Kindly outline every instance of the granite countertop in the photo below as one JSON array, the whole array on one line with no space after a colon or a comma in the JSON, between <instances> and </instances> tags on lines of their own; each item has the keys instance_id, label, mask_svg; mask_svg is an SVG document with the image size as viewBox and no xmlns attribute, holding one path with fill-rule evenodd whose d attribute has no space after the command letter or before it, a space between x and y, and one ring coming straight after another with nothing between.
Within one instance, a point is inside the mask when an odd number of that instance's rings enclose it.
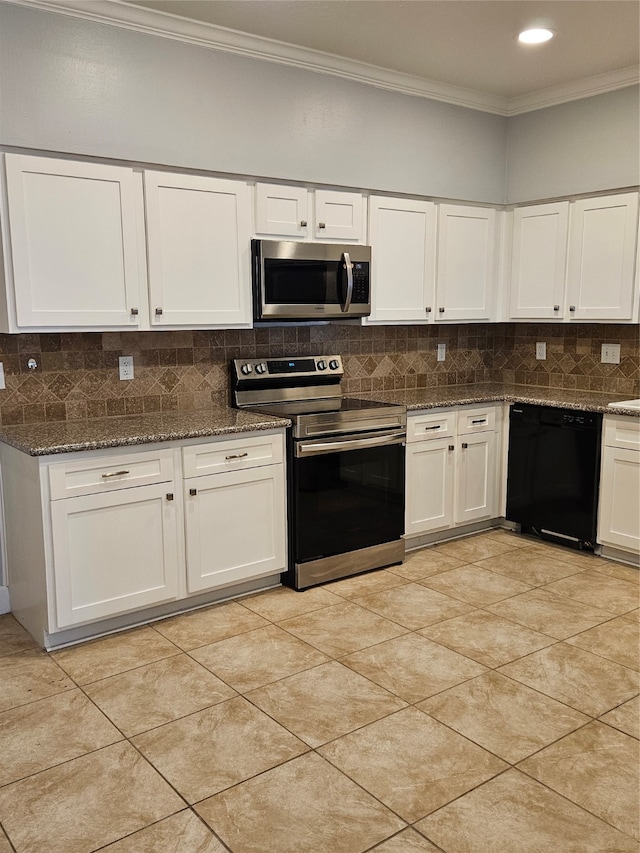
<instances>
[{"instance_id":1,"label":"granite countertop","mask_svg":"<svg viewBox=\"0 0 640 853\"><path fill-rule=\"evenodd\" d=\"M360 393L359 397L406 405L408 411L412 411L453 406L493 402L514 402L613 414L620 414L640 417L639 410L622 408L608 409L608 403L629 400L628 396L599 392L566 390L536 386L496 383L480 383L471 385L441 386L432 388Z\"/></svg>"},{"instance_id":2,"label":"granite countertop","mask_svg":"<svg viewBox=\"0 0 640 853\"><path fill-rule=\"evenodd\" d=\"M0 440L30 455L35 456L99 449L284 428L291 424L287 419L258 414L225 406L215 406L201 410L30 424L0 427ZM360 398L403 404L410 411L493 402L516 402L639 417L640 411L631 409L608 409L608 403L626 399L620 395L585 391L569 391L535 386L482 383L463 386L440 386L433 388L359 393Z\"/></svg>"},{"instance_id":3,"label":"granite countertop","mask_svg":"<svg viewBox=\"0 0 640 853\"><path fill-rule=\"evenodd\" d=\"M271 416L252 413L225 406L214 406L210 408L193 411L158 413L68 421L39 423L0 427L0 440L32 456L37 456L186 439L284 428L290 425L289 420Z\"/></svg>"}]
</instances>

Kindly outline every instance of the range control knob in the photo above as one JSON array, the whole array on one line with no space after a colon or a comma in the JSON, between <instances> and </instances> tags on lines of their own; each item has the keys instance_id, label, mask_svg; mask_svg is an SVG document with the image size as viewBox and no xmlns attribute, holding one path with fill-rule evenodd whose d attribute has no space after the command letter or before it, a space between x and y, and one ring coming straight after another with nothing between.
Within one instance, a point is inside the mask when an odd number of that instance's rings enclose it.
<instances>
[{"instance_id":1,"label":"range control knob","mask_svg":"<svg viewBox=\"0 0 640 853\"><path fill-rule=\"evenodd\" d=\"M258 363L255 367L256 372L261 375L265 373L267 369L267 365L263 362L264 363Z\"/></svg>"},{"instance_id":2,"label":"range control knob","mask_svg":"<svg viewBox=\"0 0 640 853\"><path fill-rule=\"evenodd\" d=\"M247 375L251 373L252 373L253 369L251 365L251 364L246 363L241 366L241 372L243 375Z\"/></svg>"},{"instance_id":3,"label":"range control knob","mask_svg":"<svg viewBox=\"0 0 640 853\"><path fill-rule=\"evenodd\" d=\"M335 359L331 359L329 363L329 367L331 370L335 370L339 368L339 361Z\"/></svg>"},{"instance_id":4,"label":"range control knob","mask_svg":"<svg viewBox=\"0 0 640 853\"><path fill-rule=\"evenodd\" d=\"M320 359L317 363L317 369L322 371L326 369L327 365L325 361Z\"/></svg>"}]
</instances>

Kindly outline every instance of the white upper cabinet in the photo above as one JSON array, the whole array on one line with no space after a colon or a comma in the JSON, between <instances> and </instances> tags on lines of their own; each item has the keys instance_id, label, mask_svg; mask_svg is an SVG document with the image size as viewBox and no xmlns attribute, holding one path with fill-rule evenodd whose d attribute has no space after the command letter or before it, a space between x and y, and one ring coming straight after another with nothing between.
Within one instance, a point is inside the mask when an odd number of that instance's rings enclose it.
<instances>
[{"instance_id":1,"label":"white upper cabinet","mask_svg":"<svg viewBox=\"0 0 640 853\"><path fill-rule=\"evenodd\" d=\"M347 243L359 243L365 241L365 206L363 196L359 193L323 190L315 190L315 236L317 240L334 239Z\"/></svg>"},{"instance_id":2,"label":"white upper cabinet","mask_svg":"<svg viewBox=\"0 0 640 853\"><path fill-rule=\"evenodd\" d=\"M436 210L435 204L425 201L374 196L369 199L369 235L372 251L372 310L370 322L404 323L427 322L432 315L435 275L435 256Z\"/></svg>"},{"instance_id":3,"label":"white upper cabinet","mask_svg":"<svg viewBox=\"0 0 640 853\"><path fill-rule=\"evenodd\" d=\"M305 187L257 183L255 190L255 233L259 236L322 241L336 240L346 243L366 243L366 207L365 200L361 193L345 191L313 190Z\"/></svg>"},{"instance_id":4,"label":"white upper cabinet","mask_svg":"<svg viewBox=\"0 0 640 853\"><path fill-rule=\"evenodd\" d=\"M251 325L251 274L250 269L251 201L249 186L243 182L196 176L145 171L144 178L147 225L150 313L151 325L156 327L187 326L191 328L247 326Z\"/></svg>"},{"instance_id":5,"label":"white upper cabinet","mask_svg":"<svg viewBox=\"0 0 640 853\"><path fill-rule=\"evenodd\" d=\"M496 211L491 208L441 204L438 211L438 243L436 286L436 321L491 320L494 308L496 285L495 279L496 259Z\"/></svg>"},{"instance_id":6,"label":"white upper cabinet","mask_svg":"<svg viewBox=\"0 0 640 853\"><path fill-rule=\"evenodd\" d=\"M5 156L8 215L4 235L8 279L3 326L6 331L113 327L136 328L141 318L141 302L144 285L144 250L140 178L130 168L11 154Z\"/></svg>"},{"instance_id":7,"label":"white upper cabinet","mask_svg":"<svg viewBox=\"0 0 640 853\"><path fill-rule=\"evenodd\" d=\"M569 319L577 321L595 321L602 320L631 321L637 314L637 297L634 275L638 214L638 193L626 193L618 195L579 200L572 205L570 221L567 290Z\"/></svg>"},{"instance_id":8,"label":"white upper cabinet","mask_svg":"<svg viewBox=\"0 0 640 853\"><path fill-rule=\"evenodd\" d=\"M256 233L299 239L307 239L311 231L309 220L310 216L310 194L307 188L299 186L284 186L272 184L257 183L255 190L255 207Z\"/></svg>"},{"instance_id":9,"label":"white upper cabinet","mask_svg":"<svg viewBox=\"0 0 640 853\"><path fill-rule=\"evenodd\" d=\"M516 208L513 213L513 241L509 317L516 319L562 319L564 310L565 276L569 214L569 201Z\"/></svg>"}]
</instances>

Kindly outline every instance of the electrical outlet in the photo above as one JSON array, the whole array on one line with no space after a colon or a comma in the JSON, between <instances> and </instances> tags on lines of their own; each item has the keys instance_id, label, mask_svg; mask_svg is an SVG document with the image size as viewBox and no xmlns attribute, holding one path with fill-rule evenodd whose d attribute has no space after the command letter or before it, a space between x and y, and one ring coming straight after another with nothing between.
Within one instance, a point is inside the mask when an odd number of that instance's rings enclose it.
<instances>
[{"instance_id":1,"label":"electrical outlet","mask_svg":"<svg viewBox=\"0 0 640 853\"><path fill-rule=\"evenodd\" d=\"M446 343L437 343L437 362L444 362L446 357Z\"/></svg>"},{"instance_id":2,"label":"electrical outlet","mask_svg":"<svg viewBox=\"0 0 640 853\"><path fill-rule=\"evenodd\" d=\"M601 363L612 364L620 364L620 344L608 343L610 344L602 344L601 349Z\"/></svg>"},{"instance_id":3,"label":"electrical outlet","mask_svg":"<svg viewBox=\"0 0 640 853\"><path fill-rule=\"evenodd\" d=\"M546 342L536 342L536 360L546 360L547 355L546 350Z\"/></svg>"},{"instance_id":4,"label":"electrical outlet","mask_svg":"<svg viewBox=\"0 0 640 853\"><path fill-rule=\"evenodd\" d=\"M120 380L132 380L134 377L134 373L133 356L121 356L119 359L119 376Z\"/></svg>"},{"instance_id":5,"label":"electrical outlet","mask_svg":"<svg viewBox=\"0 0 640 853\"><path fill-rule=\"evenodd\" d=\"M5 381L4 367L2 362L0 362L0 389L5 389L6 386Z\"/></svg>"}]
</instances>

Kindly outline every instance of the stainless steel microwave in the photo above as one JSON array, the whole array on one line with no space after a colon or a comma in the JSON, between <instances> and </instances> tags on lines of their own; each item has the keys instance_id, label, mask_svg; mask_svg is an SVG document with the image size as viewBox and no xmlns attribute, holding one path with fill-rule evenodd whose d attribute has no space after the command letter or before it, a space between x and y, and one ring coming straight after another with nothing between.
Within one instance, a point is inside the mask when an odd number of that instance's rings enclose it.
<instances>
[{"instance_id":1,"label":"stainless steel microwave","mask_svg":"<svg viewBox=\"0 0 640 853\"><path fill-rule=\"evenodd\" d=\"M254 307L254 319L266 321L287 320L340 319L361 317L370 315L370 271L371 247L361 245L327 244L285 241L273 241L253 239L252 244L252 264Z\"/></svg>"}]
</instances>

